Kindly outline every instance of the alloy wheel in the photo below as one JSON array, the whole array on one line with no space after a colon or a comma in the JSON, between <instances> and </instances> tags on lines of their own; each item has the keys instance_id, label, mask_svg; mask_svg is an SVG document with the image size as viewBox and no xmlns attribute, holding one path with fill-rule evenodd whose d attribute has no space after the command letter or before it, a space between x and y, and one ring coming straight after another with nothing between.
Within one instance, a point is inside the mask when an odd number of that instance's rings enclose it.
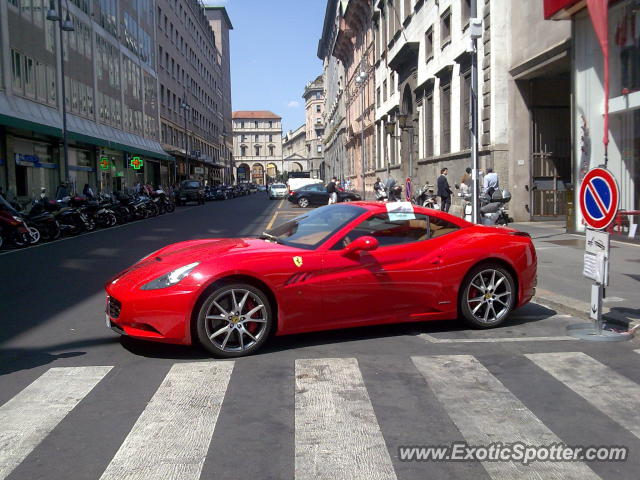
<instances>
[{"instance_id":1,"label":"alloy wheel","mask_svg":"<svg viewBox=\"0 0 640 480\"><path fill-rule=\"evenodd\" d=\"M309 200L305 197L301 197L298 201L299 206L303 208L307 208L309 205Z\"/></svg>"},{"instance_id":2,"label":"alloy wheel","mask_svg":"<svg viewBox=\"0 0 640 480\"><path fill-rule=\"evenodd\" d=\"M511 282L501 270L491 268L487 268L477 273L471 281L466 293L466 303L471 314L476 321L481 324L493 324L502 320L512 310L512 291Z\"/></svg>"},{"instance_id":3,"label":"alloy wheel","mask_svg":"<svg viewBox=\"0 0 640 480\"><path fill-rule=\"evenodd\" d=\"M207 310L204 319L204 329L207 337L215 349L225 353L242 354L250 350L268 334L268 309L263 300L254 291L244 288L221 289L214 298Z\"/></svg>"}]
</instances>

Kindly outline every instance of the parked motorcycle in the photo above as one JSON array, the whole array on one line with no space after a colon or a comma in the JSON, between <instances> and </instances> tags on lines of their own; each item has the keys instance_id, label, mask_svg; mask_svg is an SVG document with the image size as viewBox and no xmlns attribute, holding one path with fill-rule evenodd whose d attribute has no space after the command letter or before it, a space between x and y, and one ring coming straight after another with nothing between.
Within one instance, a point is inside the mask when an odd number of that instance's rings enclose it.
<instances>
[{"instance_id":1,"label":"parked motorcycle","mask_svg":"<svg viewBox=\"0 0 640 480\"><path fill-rule=\"evenodd\" d=\"M481 223L484 225L508 225L508 223L514 221L507 214L505 206L511 199L511 194L506 190L498 190L500 189L494 191L491 196L484 194L480 195L480 205Z\"/></svg>"},{"instance_id":2,"label":"parked motorcycle","mask_svg":"<svg viewBox=\"0 0 640 480\"><path fill-rule=\"evenodd\" d=\"M34 228L29 228L22 217L16 211L1 195L0 197L0 248L6 243L12 243L16 246L23 247L40 240L40 233Z\"/></svg>"},{"instance_id":3,"label":"parked motorcycle","mask_svg":"<svg viewBox=\"0 0 640 480\"><path fill-rule=\"evenodd\" d=\"M20 204L16 202L11 202L12 206L16 209L17 214L22 217L29 228L37 230L39 238L38 240L49 241L59 238L61 234L61 228L55 217L52 213L46 211L42 204L34 200L28 204Z\"/></svg>"},{"instance_id":4,"label":"parked motorcycle","mask_svg":"<svg viewBox=\"0 0 640 480\"><path fill-rule=\"evenodd\" d=\"M434 186L430 185L427 183L418 189L414 198L415 203L424 207L439 210L440 206L438 202L438 197L434 191Z\"/></svg>"},{"instance_id":5,"label":"parked motorcycle","mask_svg":"<svg viewBox=\"0 0 640 480\"><path fill-rule=\"evenodd\" d=\"M114 212L98 201L94 200L90 200L85 197L77 196L70 199L70 204L95 222L96 226L104 228L114 226L117 222L117 218Z\"/></svg>"}]
</instances>

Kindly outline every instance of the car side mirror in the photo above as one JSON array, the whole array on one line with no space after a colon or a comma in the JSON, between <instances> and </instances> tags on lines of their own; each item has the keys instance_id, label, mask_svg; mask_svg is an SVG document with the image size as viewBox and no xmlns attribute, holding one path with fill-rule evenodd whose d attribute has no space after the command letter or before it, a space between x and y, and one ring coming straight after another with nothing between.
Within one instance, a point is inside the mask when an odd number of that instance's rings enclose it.
<instances>
[{"instance_id":1,"label":"car side mirror","mask_svg":"<svg viewBox=\"0 0 640 480\"><path fill-rule=\"evenodd\" d=\"M377 239L371 236L363 236L358 238L352 242L346 247L345 251L345 255L352 254L361 251L371 251L377 249L379 245L379 243Z\"/></svg>"}]
</instances>

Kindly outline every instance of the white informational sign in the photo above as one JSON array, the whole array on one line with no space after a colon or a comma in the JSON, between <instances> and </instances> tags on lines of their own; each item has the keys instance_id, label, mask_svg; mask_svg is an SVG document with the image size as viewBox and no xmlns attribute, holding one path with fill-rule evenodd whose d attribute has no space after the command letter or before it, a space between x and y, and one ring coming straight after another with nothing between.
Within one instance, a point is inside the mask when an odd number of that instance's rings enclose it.
<instances>
[{"instance_id":1,"label":"white informational sign","mask_svg":"<svg viewBox=\"0 0 640 480\"><path fill-rule=\"evenodd\" d=\"M636 232L637 232L638 224L630 224L629 228L629 232L628 237L631 239L635 238Z\"/></svg>"},{"instance_id":2,"label":"white informational sign","mask_svg":"<svg viewBox=\"0 0 640 480\"><path fill-rule=\"evenodd\" d=\"M390 221L407 220L412 220L416 218L412 203L410 202L387 202L386 205L387 210Z\"/></svg>"},{"instance_id":3,"label":"white informational sign","mask_svg":"<svg viewBox=\"0 0 640 480\"><path fill-rule=\"evenodd\" d=\"M584 261L583 275L588 278L604 286L608 286L608 265L610 245L609 233L603 231L586 228L586 239Z\"/></svg>"}]
</instances>

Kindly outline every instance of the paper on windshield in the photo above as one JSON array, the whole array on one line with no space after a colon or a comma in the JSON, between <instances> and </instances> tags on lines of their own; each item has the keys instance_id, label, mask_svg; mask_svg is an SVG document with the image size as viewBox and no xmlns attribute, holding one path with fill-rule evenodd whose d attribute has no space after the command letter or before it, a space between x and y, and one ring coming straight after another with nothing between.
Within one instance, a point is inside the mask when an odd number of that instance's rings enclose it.
<instances>
[{"instance_id":1,"label":"paper on windshield","mask_svg":"<svg viewBox=\"0 0 640 480\"><path fill-rule=\"evenodd\" d=\"M390 221L407 220L412 220L416 218L413 206L411 202L387 202L386 206L389 218Z\"/></svg>"}]
</instances>

